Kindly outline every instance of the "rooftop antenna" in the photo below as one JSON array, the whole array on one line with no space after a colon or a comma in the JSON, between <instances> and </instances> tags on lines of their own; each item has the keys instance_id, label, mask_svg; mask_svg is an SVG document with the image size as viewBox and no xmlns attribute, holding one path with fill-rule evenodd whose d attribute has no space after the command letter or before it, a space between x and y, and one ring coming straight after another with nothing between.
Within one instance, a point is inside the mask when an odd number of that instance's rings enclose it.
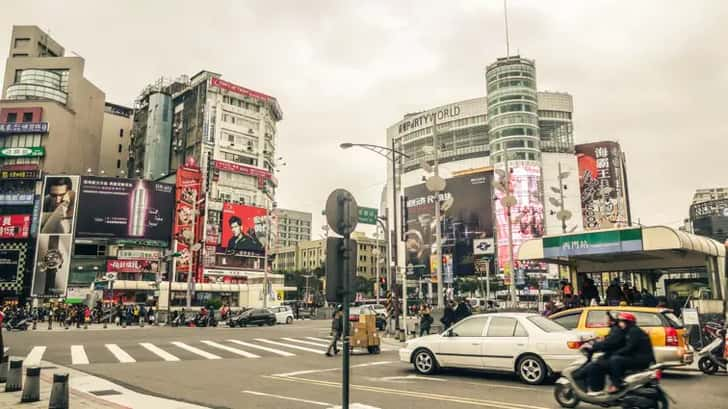
<instances>
[{"instance_id":1,"label":"rooftop antenna","mask_svg":"<svg viewBox=\"0 0 728 409\"><path fill-rule=\"evenodd\" d=\"M504 10L505 29L506 49L506 57L510 56L509 32L508 18L507 9L507 0L503 0Z\"/></svg>"}]
</instances>

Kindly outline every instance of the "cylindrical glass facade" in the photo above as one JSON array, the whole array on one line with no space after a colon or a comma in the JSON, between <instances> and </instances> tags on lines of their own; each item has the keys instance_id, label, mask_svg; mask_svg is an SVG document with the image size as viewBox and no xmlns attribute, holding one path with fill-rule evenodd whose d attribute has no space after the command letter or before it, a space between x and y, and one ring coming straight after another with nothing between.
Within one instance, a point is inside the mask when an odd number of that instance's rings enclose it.
<instances>
[{"instance_id":1,"label":"cylindrical glass facade","mask_svg":"<svg viewBox=\"0 0 728 409\"><path fill-rule=\"evenodd\" d=\"M510 160L523 160L540 161L538 114L535 65L533 61L515 56L498 59L486 69L488 117L491 163L499 163L504 161L506 149Z\"/></svg>"},{"instance_id":2,"label":"cylindrical glass facade","mask_svg":"<svg viewBox=\"0 0 728 409\"><path fill-rule=\"evenodd\" d=\"M59 73L53 71L33 69L30 69L20 72L14 84L8 87L6 94L6 99L50 99L65 104L67 103L67 93L63 91L63 76Z\"/></svg>"}]
</instances>

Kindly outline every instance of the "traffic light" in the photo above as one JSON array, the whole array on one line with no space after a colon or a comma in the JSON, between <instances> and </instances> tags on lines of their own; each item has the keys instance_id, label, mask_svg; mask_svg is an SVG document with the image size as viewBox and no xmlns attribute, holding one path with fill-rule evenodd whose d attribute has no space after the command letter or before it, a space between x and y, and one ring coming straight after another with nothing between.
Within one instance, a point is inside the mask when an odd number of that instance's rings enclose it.
<instances>
[{"instance_id":1,"label":"traffic light","mask_svg":"<svg viewBox=\"0 0 728 409\"><path fill-rule=\"evenodd\" d=\"M387 291L387 284L386 279L383 275L381 278L380 276L380 287L383 291Z\"/></svg>"},{"instance_id":2,"label":"traffic light","mask_svg":"<svg viewBox=\"0 0 728 409\"><path fill-rule=\"evenodd\" d=\"M344 238L336 237L328 237L326 244L326 296L328 302L343 302L344 292L344 276L345 270L349 277L350 288L349 295L349 300L354 301L355 291L351 291L354 285L356 274L356 268L358 259L357 246L356 241L349 239L349 249L348 268L345 268L344 261Z\"/></svg>"}]
</instances>

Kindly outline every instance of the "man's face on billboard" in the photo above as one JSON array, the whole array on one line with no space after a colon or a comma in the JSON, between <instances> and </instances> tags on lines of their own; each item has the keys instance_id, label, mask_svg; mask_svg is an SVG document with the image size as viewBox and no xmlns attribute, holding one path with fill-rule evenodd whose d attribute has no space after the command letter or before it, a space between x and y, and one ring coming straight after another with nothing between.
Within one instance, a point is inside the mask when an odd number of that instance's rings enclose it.
<instances>
[{"instance_id":1,"label":"man's face on billboard","mask_svg":"<svg viewBox=\"0 0 728 409\"><path fill-rule=\"evenodd\" d=\"M65 185L55 185L50 187L49 196L53 197L54 201L56 204L60 204L63 200L65 196L68 192L68 187Z\"/></svg>"},{"instance_id":2,"label":"man's face on billboard","mask_svg":"<svg viewBox=\"0 0 728 409\"><path fill-rule=\"evenodd\" d=\"M233 235L237 237L241 235L241 228L240 224L236 222L232 222L230 225L231 231Z\"/></svg>"}]
</instances>

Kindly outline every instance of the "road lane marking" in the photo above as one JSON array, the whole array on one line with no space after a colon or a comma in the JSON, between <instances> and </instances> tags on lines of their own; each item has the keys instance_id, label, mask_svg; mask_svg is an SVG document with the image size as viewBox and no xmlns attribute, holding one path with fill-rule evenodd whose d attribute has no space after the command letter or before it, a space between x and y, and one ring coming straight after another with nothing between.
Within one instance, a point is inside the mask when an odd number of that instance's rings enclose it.
<instances>
[{"instance_id":1,"label":"road lane marking","mask_svg":"<svg viewBox=\"0 0 728 409\"><path fill-rule=\"evenodd\" d=\"M115 357L120 363L132 363L137 361L123 350L116 344L105 344L105 346Z\"/></svg>"},{"instance_id":2,"label":"road lane marking","mask_svg":"<svg viewBox=\"0 0 728 409\"><path fill-rule=\"evenodd\" d=\"M319 373L324 372L337 371L342 368L338 367L336 368L319 369L311 370L307 370L285 373L271 375L277 377L288 377L305 374ZM393 363L397 363L394 361L377 361L375 362L365 363L363 364L351 365L350 368L356 368L373 366L390 364Z\"/></svg>"},{"instance_id":3,"label":"road lane marking","mask_svg":"<svg viewBox=\"0 0 728 409\"><path fill-rule=\"evenodd\" d=\"M273 398L311 404L319 406L332 407L336 405L323 402L309 400L283 396L254 391L244 390L243 393L259 396L269 397Z\"/></svg>"},{"instance_id":4,"label":"road lane marking","mask_svg":"<svg viewBox=\"0 0 728 409\"><path fill-rule=\"evenodd\" d=\"M74 365L86 365L90 363L84 349L83 345L73 345L70 347L71 353L71 363Z\"/></svg>"},{"instance_id":5,"label":"road lane marking","mask_svg":"<svg viewBox=\"0 0 728 409\"><path fill-rule=\"evenodd\" d=\"M524 404L487 400L446 395L401 390L388 388L352 384L350 389L414 398L419 398L440 401L459 403L476 406L503 409L548 409L548 408ZM341 387L340 383L303 378L291 377L263 376L263 378L282 380L286 381L311 384L321 386L337 388Z\"/></svg>"},{"instance_id":6,"label":"road lane marking","mask_svg":"<svg viewBox=\"0 0 728 409\"><path fill-rule=\"evenodd\" d=\"M321 347L328 347L329 344L324 344L307 341L299 340L292 338L284 337L280 339L282 339L286 341L303 344Z\"/></svg>"},{"instance_id":7,"label":"road lane marking","mask_svg":"<svg viewBox=\"0 0 728 409\"><path fill-rule=\"evenodd\" d=\"M310 337L304 337L307 339L315 341L321 341L325 343L328 343L332 340L327 340L322 338Z\"/></svg>"},{"instance_id":8,"label":"road lane marking","mask_svg":"<svg viewBox=\"0 0 728 409\"><path fill-rule=\"evenodd\" d=\"M213 354L181 342L173 341L171 344L192 353L203 357L207 359L222 359L222 357Z\"/></svg>"},{"instance_id":9,"label":"road lane marking","mask_svg":"<svg viewBox=\"0 0 728 409\"><path fill-rule=\"evenodd\" d=\"M318 350L297 345L294 345L267 340L266 339L256 338L255 340L257 341L266 343L283 347L297 349L305 351L310 352L321 354L325 354L326 351L322 350Z\"/></svg>"},{"instance_id":10,"label":"road lane marking","mask_svg":"<svg viewBox=\"0 0 728 409\"><path fill-rule=\"evenodd\" d=\"M260 358L260 356L243 350L231 347L207 340L202 340L201 342L207 345L220 349L248 358Z\"/></svg>"},{"instance_id":11,"label":"road lane marking","mask_svg":"<svg viewBox=\"0 0 728 409\"><path fill-rule=\"evenodd\" d=\"M280 355L280 356L289 357L295 356L295 354L289 352L276 349L249 343L232 339L230 339L227 341L234 343L251 348L254 348Z\"/></svg>"},{"instance_id":12,"label":"road lane marking","mask_svg":"<svg viewBox=\"0 0 728 409\"><path fill-rule=\"evenodd\" d=\"M551 393L551 390L546 388L526 387L506 385L488 383L468 382L462 382L463 384L472 385L491 388L499 388L519 390L524 390L532 392L547 393Z\"/></svg>"},{"instance_id":13,"label":"road lane marking","mask_svg":"<svg viewBox=\"0 0 728 409\"><path fill-rule=\"evenodd\" d=\"M24 361L24 365L28 366L32 366L39 365L46 350L46 346L36 346L32 348L32 349L26 357Z\"/></svg>"},{"instance_id":14,"label":"road lane marking","mask_svg":"<svg viewBox=\"0 0 728 409\"><path fill-rule=\"evenodd\" d=\"M175 361L179 361L181 360L177 357L150 343L140 343L140 345L156 355L166 361L170 362Z\"/></svg>"}]
</instances>

